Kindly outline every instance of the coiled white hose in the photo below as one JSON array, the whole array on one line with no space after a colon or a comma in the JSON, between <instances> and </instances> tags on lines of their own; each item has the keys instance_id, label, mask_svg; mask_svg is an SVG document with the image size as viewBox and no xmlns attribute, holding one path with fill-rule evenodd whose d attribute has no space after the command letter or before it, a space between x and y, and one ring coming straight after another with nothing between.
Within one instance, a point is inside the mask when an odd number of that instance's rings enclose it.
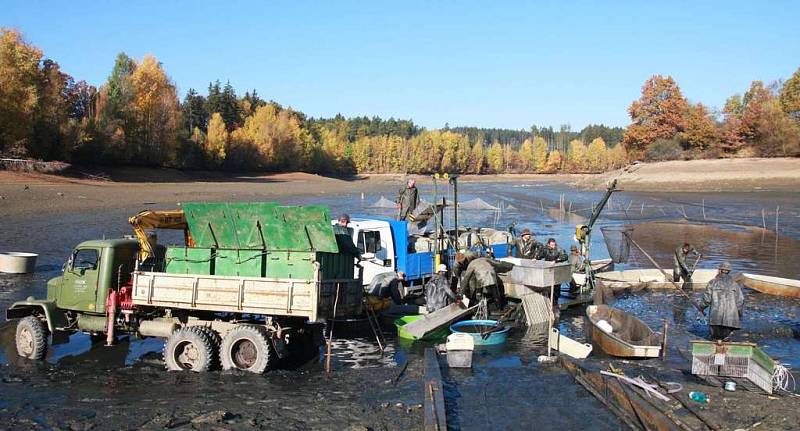
<instances>
[{"instance_id":1,"label":"coiled white hose","mask_svg":"<svg viewBox=\"0 0 800 431\"><path fill-rule=\"evenodd\" d=\"M796 384L795 379L791 372L791 367L787 364L778 363L775 367L773 374L773 389L780 389L787 392L794 392L796 388ZM791 382L791 391L789 388Z\"/></svg>"}]
</instances>

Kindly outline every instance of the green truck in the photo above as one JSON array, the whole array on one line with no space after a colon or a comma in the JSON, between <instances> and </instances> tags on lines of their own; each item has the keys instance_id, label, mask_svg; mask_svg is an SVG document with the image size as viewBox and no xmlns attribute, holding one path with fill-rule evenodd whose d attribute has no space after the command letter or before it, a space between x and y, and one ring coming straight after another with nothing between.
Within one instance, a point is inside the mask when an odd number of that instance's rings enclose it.
<instances>
[{"instance_id":1,"label":"green truck","mask_svg":"<svg viewBox=\"0 0 800 431\"><path fill-rule=\"evenodd\" d=\"M75 247L64 266L63 274L47 282L47 299L30 298L13 304L6 312L7 319L17 319L16 346L19 355L31 359L44 359L51 336L54 343L65 339L64 335L79 331L106 338L106 344L112 344L118 334L165 338L164 361L168 370L206 371L217 367L262 373L274 365L277 360L322 339L322 326L327 319L361 315L363 303L362 275L354 270L354 256L339 251L327 208L284 206L274 203L186 203L180 211L146 211L130 218L135 235L130 238L86 241ZM153 231L158 229L183 229L185 245L164 247L156 243Z\"/></svg>"}]
</instances>

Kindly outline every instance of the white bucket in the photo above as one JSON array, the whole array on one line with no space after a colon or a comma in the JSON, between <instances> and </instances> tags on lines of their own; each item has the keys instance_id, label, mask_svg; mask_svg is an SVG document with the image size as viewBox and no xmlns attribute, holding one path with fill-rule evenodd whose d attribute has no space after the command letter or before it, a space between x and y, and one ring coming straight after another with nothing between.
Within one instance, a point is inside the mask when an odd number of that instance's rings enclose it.
<instances>
[{"instance_id":1,"label":"white bucket","mask_svg":"<svg viewBox=\"0 0 800 431\"><path fill-rule=\"evenodd\" d=\"M0 272L16 274L34 273L36 261L38 254L21 252L2 252L0 255Z\"/></svg>"}]
</instances>

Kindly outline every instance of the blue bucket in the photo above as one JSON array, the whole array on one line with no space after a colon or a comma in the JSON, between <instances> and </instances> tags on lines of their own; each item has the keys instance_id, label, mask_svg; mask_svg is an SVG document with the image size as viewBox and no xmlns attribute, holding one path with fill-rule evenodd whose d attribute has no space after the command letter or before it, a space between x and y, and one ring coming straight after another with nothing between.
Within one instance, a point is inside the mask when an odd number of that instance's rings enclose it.
<instances>
[{"instance_id":1,"label":"blue bucket","mask_svg":"<svg viewBox=\"0 0 800 431\"><path fill-rule=\"evenodd\" d=\"M511 327L506 327L501 330L492 333L484 340L481 336L481 332L495 326L499 323L494 320L465 320L454 324L450 326L450 330L454 333L466 333L473 337L475 346L481 345L486 346L505 344Z\"/></svg>"}]
</instances>

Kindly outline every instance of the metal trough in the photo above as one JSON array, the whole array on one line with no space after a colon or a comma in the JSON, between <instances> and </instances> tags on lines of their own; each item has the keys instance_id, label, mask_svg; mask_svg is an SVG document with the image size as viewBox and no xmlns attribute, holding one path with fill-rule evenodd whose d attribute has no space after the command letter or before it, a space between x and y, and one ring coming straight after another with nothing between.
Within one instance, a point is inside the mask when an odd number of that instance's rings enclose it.
<instances>
[{"instance_id":1,"label":"metal trough","mask_svg":"<svg viewBox=\"0 0 800 431\"><path fill-rule=\"evenodd\" d=\"M16 274L34 273L36 261L38 254L22 252L2 252L0 255L0 272Z\"/></svg>"}]
</instances>

